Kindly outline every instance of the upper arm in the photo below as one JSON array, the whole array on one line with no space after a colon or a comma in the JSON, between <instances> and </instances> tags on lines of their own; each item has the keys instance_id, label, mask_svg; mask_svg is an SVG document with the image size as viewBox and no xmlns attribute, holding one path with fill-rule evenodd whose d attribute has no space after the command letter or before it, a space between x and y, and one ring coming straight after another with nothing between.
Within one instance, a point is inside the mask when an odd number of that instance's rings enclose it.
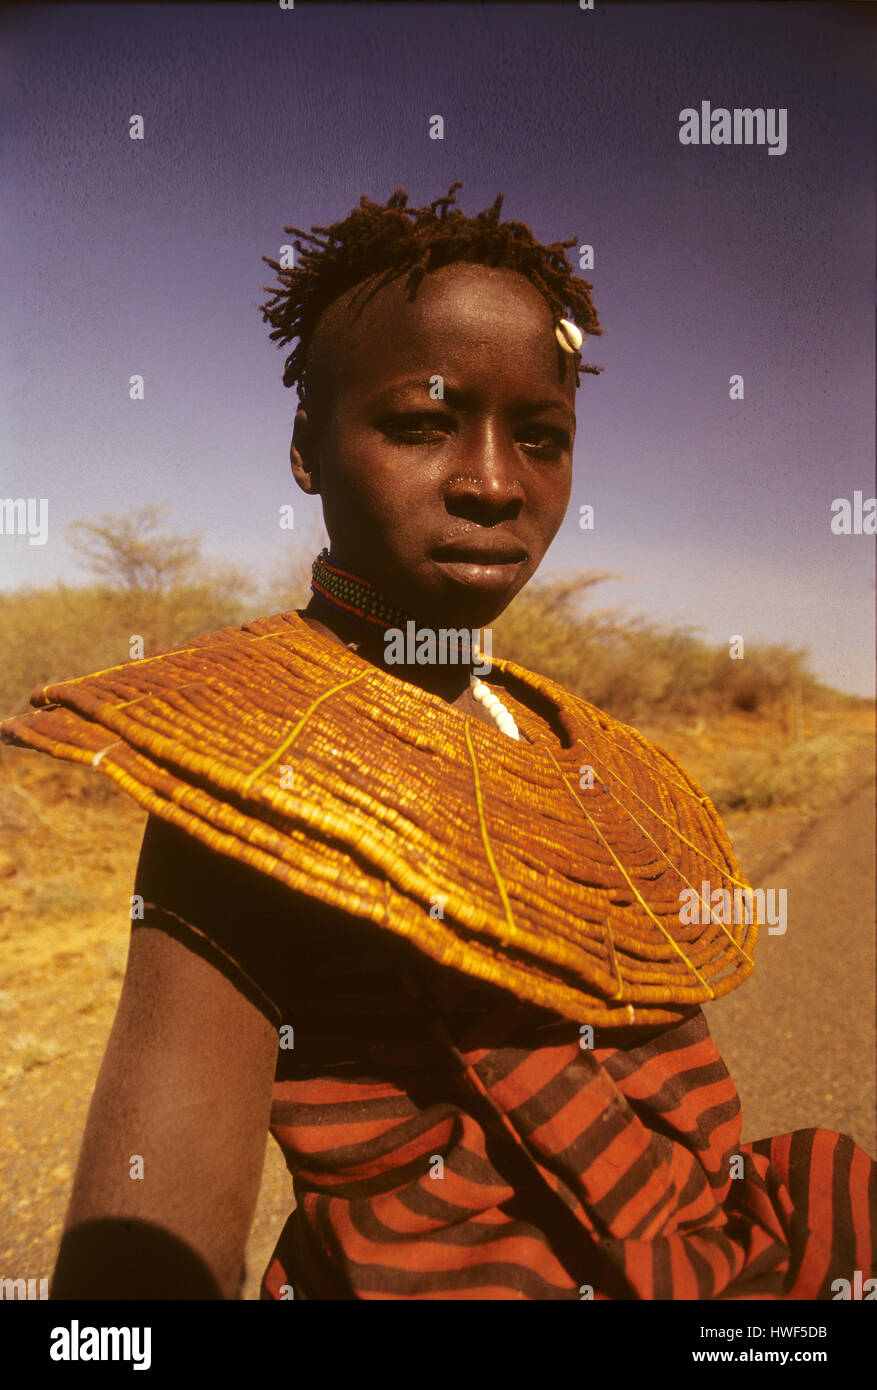
<instances>
[{"instance_id":1,"label":"upper arm","mask_svg":"<svg viewBox=\"0 0 877 1390\"><path fill-rule=\"evenodd\" d=\"M278 1039L276 1029L263 1010L210 961L155 926L137 925L133 931L122 995L89 1112L53 1288L53 1297L199 1297L212 1296L236 1296L245 1246L257 1199L266 1143Z\"/></svg>"}]
</instances>

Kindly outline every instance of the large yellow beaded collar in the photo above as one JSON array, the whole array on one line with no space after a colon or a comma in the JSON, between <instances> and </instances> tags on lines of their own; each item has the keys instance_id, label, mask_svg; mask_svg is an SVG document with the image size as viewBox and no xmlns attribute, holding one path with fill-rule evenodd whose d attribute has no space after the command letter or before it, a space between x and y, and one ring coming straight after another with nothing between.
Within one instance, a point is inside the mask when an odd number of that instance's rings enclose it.
<instances>
[{"instance_id":1,"label":"large yellow beaded collar","mask_svg":"<svg viewBox=\"0 0 877 1390\"><path fill-rule=\"evenodd\" d=\"M679 921L684 890L747 890L726 834L712 804L669 755L553 682L498 659L493 665L552 706L562 738L519 742L317 634L293 611L205 635L182 648L39 689L30 698L38 711L0 723L2 740L94 766L130 793L139 804L213 848L312 896L407 939L435 960L587 1025L613 1026L675 1022L686 1008L729 992L751 973L757 923L723 923L704 897L701 922Z\"/></svg>"}]
</instances>

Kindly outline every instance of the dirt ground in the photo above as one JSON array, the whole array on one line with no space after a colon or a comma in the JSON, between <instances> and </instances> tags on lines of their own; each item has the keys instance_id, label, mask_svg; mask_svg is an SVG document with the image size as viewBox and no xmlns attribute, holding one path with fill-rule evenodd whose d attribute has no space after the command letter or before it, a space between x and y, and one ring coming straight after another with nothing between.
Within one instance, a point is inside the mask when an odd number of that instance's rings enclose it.
<instances>
[{"instance_id":1,"label":"dirt ground","mask_svg":"<svg viewBox=\"0 0 877 1390\"><path fill-rule=\"evenodd\" d=\"M0 753L0 1010L4 1046L0 1066L0 1276L35 1278L51 1276L87 1110L119 996L127 953L127 912L145 815L129 798L90 771L6 746ZM875 859L873 715L857 719L857 752L816 810L782 809L728 815L726 824L750 884L787 891L788 925L785 935L761 933L756 974L739 990L707 1008L708 1021L742 1098L745 1140L814 1124L847 1132L874 1155L874 865ZM293 1205L291 1182L273 1140L268 1145L259 1202L248 1247L245 1298L257 1298L259 1282L277 1236Z\"/></svg>"}]
</instances>

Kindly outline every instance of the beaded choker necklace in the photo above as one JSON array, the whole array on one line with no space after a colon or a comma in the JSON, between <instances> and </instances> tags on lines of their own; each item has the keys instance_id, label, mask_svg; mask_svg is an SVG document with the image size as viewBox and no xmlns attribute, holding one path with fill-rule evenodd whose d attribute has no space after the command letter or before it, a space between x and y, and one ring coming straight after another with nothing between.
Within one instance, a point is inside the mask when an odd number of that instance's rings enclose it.
<instances>
[{"instance_id":1,"label":"beaded choker necklace","mask_svg":"<svg viewBox=\"0 0 877 1390\"><path fill-rule=\"evenodd\" d=\"M376 630L404 629L414 619L386 599L366 581L339 567L331 560L328 550L324 548L313 562L311 589L315 596L325 604L346 617ZM469 681L474 698L485 708L501 731L514 739L520 738L518 728L509 710L477 676L470 674Z\"/></svg>"},{"instance_id":2,"label":"beaded choker necklace","mask_svg":"<svg viewBox=\"0 0 877 1390\"><path fill-rule=\"evenodd\" d=\"M328 550L324 549L313 562L311 588L316 597L345 616L374 630L404 629L411 615L392 604L367 582L337 566L331 559Z\"/></svg>"}]
</instances>

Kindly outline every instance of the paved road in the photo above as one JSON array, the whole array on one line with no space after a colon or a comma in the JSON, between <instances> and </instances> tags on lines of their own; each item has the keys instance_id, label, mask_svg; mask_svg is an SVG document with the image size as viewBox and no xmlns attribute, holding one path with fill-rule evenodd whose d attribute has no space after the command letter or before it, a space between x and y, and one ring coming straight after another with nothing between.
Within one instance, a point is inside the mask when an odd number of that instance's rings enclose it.
<instances>
[{"instance_id":1,"label":"paved road","mask_svg":"<svg viewBox=\"0 0 877 1390\"><path fill-rule=\"evenodd\" d=\"M761 927L754 975L736 991L705 1008L710 1029L737 1086L743 1109L743 1142L815 1125L847 1133L873 1156L877 1153L875 1129L875 822L874 787L870 780L818 821L789 859L769 867L752 886L787 889L787 932L771 936Z\"/></svg>"}]
</instances>

